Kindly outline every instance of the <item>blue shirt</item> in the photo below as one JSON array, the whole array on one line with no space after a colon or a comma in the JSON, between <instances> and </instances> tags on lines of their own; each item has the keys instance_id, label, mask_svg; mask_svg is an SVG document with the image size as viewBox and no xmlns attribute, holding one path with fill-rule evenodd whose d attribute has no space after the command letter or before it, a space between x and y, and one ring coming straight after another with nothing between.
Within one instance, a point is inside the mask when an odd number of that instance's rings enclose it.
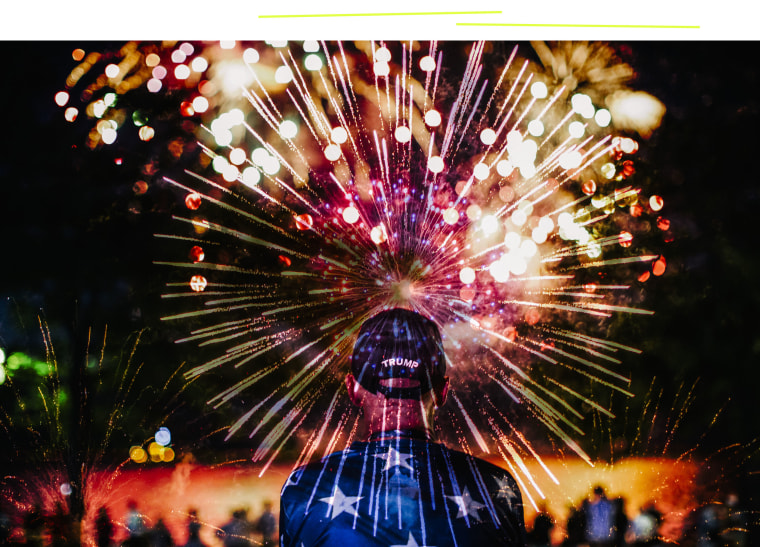
<instances>
[{"instance_id":1,"label":"blue shirt","mask_svg":"<svg viewBox=\"0 0 760 547\"><path fill-rule=\"evenodd\" d=\"M522 546L526 545L521 494L512 476L506 471L489 463L412 434L399 438L353 443L347 450L331 454L320 461L309 464L294 471L282 488L280 514L281 547L351 546L414 547L473 546Z\"/></svg>"}]
</instances>

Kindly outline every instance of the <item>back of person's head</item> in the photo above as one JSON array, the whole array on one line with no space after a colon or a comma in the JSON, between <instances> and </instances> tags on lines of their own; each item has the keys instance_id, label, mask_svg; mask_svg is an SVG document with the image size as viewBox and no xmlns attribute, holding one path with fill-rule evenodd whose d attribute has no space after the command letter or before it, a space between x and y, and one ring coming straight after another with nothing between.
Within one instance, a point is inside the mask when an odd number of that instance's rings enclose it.
<instances>
[{"instance_id":1,"label":"back of person's head","mask_svg":"<svg viewBox=\"0 0 760 547\"><path fill-rule=\"evenodd\" d=\"M446 379L446 361L440 331L433 321L413 311L400 308L395 308L378 313L363 323L354 347L351 363L352 372L356 380L364 389L374 394L380 393L389 399L421 399L424 394L442 389Z\"/></svg>"}]
</instances>

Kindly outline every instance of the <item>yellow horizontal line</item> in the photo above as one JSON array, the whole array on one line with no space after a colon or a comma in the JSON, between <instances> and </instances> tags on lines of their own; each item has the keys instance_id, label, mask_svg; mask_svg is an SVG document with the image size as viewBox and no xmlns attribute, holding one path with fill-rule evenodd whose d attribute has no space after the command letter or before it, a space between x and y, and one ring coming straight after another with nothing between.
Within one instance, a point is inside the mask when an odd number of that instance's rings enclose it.
<instances>
[{"instance_id":1,"label":"yellow horizontal line","mask_svg":"<svg viewBox=\"0 0 760 547\"><path fill-rule=\"evenodd\" d=\"M578 28L625 28L648 29L699 29L700 25L627 25L605 24L556 24L522 23L471 23L461 22L455 24L458 26L491 26L514 27L555 27Z\"/></svg>"},{"instance_id":2,"label":"yellow horizontal line","mask_svg":"<svg viewBox=\"0 0 760 547\"><path fill-rule=\"evenodd\" d=\"M259 15L258 18L315 18L338 17L371 17L394 16L449 15L474 15L501 14L503 11L454 11L452 12L396 12L374 13L353 13L297 14L286 14L264 15Z\"/></svg>"}]
</instances>

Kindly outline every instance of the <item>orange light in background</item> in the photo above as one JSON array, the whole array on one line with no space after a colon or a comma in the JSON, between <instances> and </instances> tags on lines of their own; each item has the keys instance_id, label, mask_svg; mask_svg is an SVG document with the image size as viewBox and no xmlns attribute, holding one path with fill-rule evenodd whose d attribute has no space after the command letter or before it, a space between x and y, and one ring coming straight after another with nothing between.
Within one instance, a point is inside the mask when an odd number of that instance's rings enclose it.
<instances>
[{"instance_id":1,"label":"orange light in background","mask_svg":"<svg viewBox=\"0 0 760 547\"><path fill-rule=\"evenodd\" d=\"M468 180L461 180L456 183L455 188L455 192L459 195L464 197L468 194L471 188L471 185L468 185Z\"/></svg>"},{"instance_id":2,"label":"orange light in background","mask_svg":"<svg viewBox=\"0 0 760 547\"><path fill-rule=\"evenodd\" d=\"M525 318L526 322L530 325L534 325L539 322L541 316L540 311L535 308L531 308L525 313Z\"/></svg>"},{"instance_id":3,"label":"orange light in background","mask_svg":"<svg viewBox=\"0 0 760 547\"><path fill-rule=\"evenodd\" d=\"M72 51L72 59L78 62L84 59L85 53L86 52L82 49L78 48Z\"/></svg>"},{"instance_id":4,"label":"orange light in background","mask_svg":"<svg viewBox=\"0 0 760 547\"><path fill-rule=\"evenodd\" d=\"M154 441L149 444L148 449L148 453L152 456L157 455L161 456L160 455L164 447L158 443Z\"/></svg>"},{"instance_id":5,"label":"orange light in background","mask_svg":"<svg viewBox=\"0 0 760 547\"><path fill-rule=\"evenodd\" d=\"M656 276L660 276L664 274L666 269L666 262L665 258L661 256L661 257L656 260L653 265L652 273Z\"/></svg>"},{"instance_id":6,"label":"orange light in background","mask_svg":"<svg viewBox=\"0 0 760 547\"><path fill-rule=\"evenodd\" d=\"M202 234L209 230L210 225L208 221L201 217L197 217L192 220L192 224L193 228L197 234Z\"/></svg>"},{"instance_id":7,"label":"orange light in background","mask_svg":"<svg viewBox=\"0 0 760 547\"><path fill-rule=\"evenodd\" d=\"M136 463L144 463L147 459L148 456L145 450L140 446L132 446L129 451L130 459Z\"/></svg>"},{"instance_id":8,"label":"orange light in background","mask_svg":"<svg viewBox=\"0 0 760 547\"><path fill-rule=\"evenodd\" d=\"M145 58L145 62L146 66L151 67L151 68L157 66L160 62L160 56L154 53L149 53Z\"/></svg>"},{"instance_id":9,"label":"orange light in background","mask_svg":"<svg viewBox=\"0 0 760 547\"><path fill-rule=\"evenodd\" d=\"M569 504L577 507L589 496L594 486L601 485L609 499L624 498L626 514L632 519L647 502L654 501L658 510L665 516L660 532L666 538L674 541L679 539L684 519L694 507L698 466L688 462L656 458L640 458L632 457L616 461L613 465L596 461L593 468L580 459L562 458L544 458L544 462L558 480L558 484L551 480L535 460L525 461L533 477L546 498L547 508L559 526L555 527L553 539L558 545L569 513ZM522 489L526 521L529 529L536 513L535 508L540 498L527 496L530 490Z\"/></svg>"},{"instance_id":10,"label":"orange light in background","mask_svg":"<svg viewBox=\"0 0 760 547\"><path fill-rule=\"evenodd\" d=\"M138 195L141 195L146 193L148 189L148 185L147 182L141 180L136 182L135 182L133 186L133 192Z\"/></svg>"},{"instance_id":11,"label":"orange light in background","mask_svg":"<svg viewBox=\"0 0 760 547\"><path fill-rule=\"evenodd\" d=\"M658 211L662 209L664 205L664 201L662 197L654 195L650 197L649 204L650 208L654 211Z\"/></svg>"}]
</instances>

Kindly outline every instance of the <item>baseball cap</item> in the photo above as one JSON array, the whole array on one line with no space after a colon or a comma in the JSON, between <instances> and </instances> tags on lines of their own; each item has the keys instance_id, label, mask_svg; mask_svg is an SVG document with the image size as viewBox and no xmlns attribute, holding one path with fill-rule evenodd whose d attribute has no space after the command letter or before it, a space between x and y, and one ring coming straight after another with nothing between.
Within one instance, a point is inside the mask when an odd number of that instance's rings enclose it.
<instances>
[{"instance_id":1,"label":"baseball cap","mask_svg":"<svg viewBox=\"0 0 760 547\"><path fill-rule=\"evenodd\" d=\"M401 308L393 308L379 313L364 322L360 329L351 360L352 373L360 385L372 393L382 393L385 397L403 399L419 399L425 393L442 386L445 380L446 364L440 331L433 321L413 311ZM404 387L384 385L383 379L404 378L410 380Z\"/></svg>"}]
</instances>

